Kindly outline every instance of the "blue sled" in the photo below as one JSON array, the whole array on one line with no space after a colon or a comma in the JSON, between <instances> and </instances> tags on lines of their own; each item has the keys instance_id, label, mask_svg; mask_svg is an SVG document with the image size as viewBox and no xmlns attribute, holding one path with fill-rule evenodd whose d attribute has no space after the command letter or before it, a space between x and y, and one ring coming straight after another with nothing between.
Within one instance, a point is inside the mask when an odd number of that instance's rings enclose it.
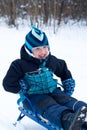
<instances>
[{"instance_id":1,"label":"blue sled","mask_svg":"<svg viewBox=\"0 0 87 130\"><path fill-rule=\"evenodd\" d=\"M28 100L29 104L32 109L30 110L31 109L26 109L23 107L23 103L20 98L19 100L18 98L18 102L19 108L18 108L20 112L20 114L18 118L16 123L14 124L16 127L17 122L19 121L25 116L29 117L31 119L40 125L44 127L48 130L62 130L64 129L60 128L54 124L52 123L48 120L43 117L39 114L35 113L33 110L32 105L29 99L28 97L27 99L27 95L25 100Z\"/></svg>"}]
</instances>

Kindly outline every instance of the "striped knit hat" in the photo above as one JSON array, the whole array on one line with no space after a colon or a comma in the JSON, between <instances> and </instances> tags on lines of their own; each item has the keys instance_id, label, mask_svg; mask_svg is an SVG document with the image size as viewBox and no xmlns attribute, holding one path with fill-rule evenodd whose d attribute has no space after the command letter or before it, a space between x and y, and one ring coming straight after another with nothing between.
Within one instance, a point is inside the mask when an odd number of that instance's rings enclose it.
<instances>
[{"instance_id":1,"label":"striped knit hat","mask_svg":"<svg viewBox=\"0 0 87 130\"><path fill-rule=\"evenodd\" d=\"M33 26L31 31L26 35L25 40L25 45L30 52L32 52L32 50L34 47L45 46L47 45L48 47L49 45L48 39L45 33Z\"/></svg>"}]
</instances>

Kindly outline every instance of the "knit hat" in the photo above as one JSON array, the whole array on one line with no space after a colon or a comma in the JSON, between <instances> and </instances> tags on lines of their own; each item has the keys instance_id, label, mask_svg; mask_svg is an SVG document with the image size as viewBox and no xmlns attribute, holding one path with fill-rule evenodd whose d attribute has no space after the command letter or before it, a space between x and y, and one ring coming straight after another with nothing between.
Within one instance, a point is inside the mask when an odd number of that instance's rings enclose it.
<instances>
[{"instance_id":1,"label":"knit hat","mask_svg":"<svg viewBox=\"0 0 87 130\"><path fill-rule=\"evenodd\" d=\"M46 46L49 46L48 39L45 33L40 30L37 28L33 26L31 31L26 35L25 40L25 45L30 52L32 52L32 49L35 47L44 46L48 45Z\"/></svg>"}]
</instances>

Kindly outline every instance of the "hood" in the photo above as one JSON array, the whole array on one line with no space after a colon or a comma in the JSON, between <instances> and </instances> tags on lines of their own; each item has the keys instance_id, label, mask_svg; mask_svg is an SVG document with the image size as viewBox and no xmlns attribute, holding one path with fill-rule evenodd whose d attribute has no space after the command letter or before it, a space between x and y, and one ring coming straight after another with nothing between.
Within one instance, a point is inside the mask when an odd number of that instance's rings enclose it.
<instances>
[{"instance_id":1,"label":"hood","mask_svg":"<svg viewBox=\"0 0 87 130\"><path fill-rule=\"evenodd\" d=\"M43 62L48 60L50 53L47 58L43 60L44 59L38 59L28 54L25 49L25 45L24 44L21 48L20 53L20 58L29 62L32 62L36 64L40 64L39 65L43 63Z\"/></svg>"}]
</instances>

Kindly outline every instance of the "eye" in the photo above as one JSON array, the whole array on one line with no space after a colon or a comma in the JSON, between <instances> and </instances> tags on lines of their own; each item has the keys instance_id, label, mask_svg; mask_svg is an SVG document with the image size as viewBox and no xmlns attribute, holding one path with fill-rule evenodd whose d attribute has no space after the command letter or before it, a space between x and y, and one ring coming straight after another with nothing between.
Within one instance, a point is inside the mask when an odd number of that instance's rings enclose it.
<instances>
[{"instance_id":1,"label":"eye","mask_svg":"<svg viewBox=\"0 0 87 130\"><path fill-rule=\"evenodd\" d=\"M38 46L36 49L37 51L41 49L39 48Z\"/></svg>"},{"instance_id":2,"label":"eye","mask_svg":"<svg viewBox=\"0 0 87 130\"><path fill-rule=\"evenodd\" d=\"M41 49L38 47L33 48L34 51L37 51Z\"/></svg>"},{"instance_id":3,"label":"eye","mask_svg":"<svg viewBox=\"0 0 87 130\"><path fill-rule=\"evenodd\" d=\"M43 48L48 48L48 46L43 46Z\"/></svg>"},{"instance_id":4,"label":"eye","mask_svg":"<svg viewBox=\"0 0 87 130\"><path fill-rule=\"evenodd\" d=\"M46 46L42 47L45 48L46 48Z\"/></svg>"}]
</instances>

